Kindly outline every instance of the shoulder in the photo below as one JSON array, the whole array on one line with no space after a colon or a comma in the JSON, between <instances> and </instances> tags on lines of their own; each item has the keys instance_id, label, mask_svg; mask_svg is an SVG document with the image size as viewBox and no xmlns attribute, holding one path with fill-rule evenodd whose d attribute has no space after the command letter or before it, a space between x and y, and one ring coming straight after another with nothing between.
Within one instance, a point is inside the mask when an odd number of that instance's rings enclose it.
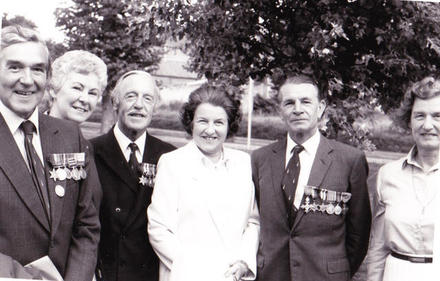
<instances>
[{"instance_id":1,"label":"shoulder","mask_svg":"<svg viewBox=\"0 0 440 281\"><path fill-rule=\"evenodd\" d=\"M239 162L246 161L250 162L250 154L246 152L239 150L225 147L224 150L225 154L227 154L229 158L235 161L241 161Z\"/></svg>"},{"instance_id":2,"label":"shoulder","mask_svg":"<svg viewBox=\"0 0 440 281\"><path fill-rule=\"evenodd\" d=\"M284 146L284 150L285 149L286 141L286 139L284 138L277 141L267 145L259 148L253 151L251 154L252 159L258 159L266 156L272 153L276 150L279 149Z\"/></svg>"},{"instance_id":3,"label":"shoulder","mask_svg":"<svg viewBox=\"0 0 440 281\"><path fill-rule=\"evenodd\" d=\"M378 173L382 175L387 174L394 174L398 171L402 170L403 164L406 158L407 157L402 157L402 158L395 160L389 162L380 167Z\"/></svg>"},{"instance_id":4,"label":"shoulder","mask_svg":"<svg viewBox=\"0 0 440 281\"><path fill-rule=\"evenodd\" d=\"M334 140L328 139L324 137L322 137L323 141L326 141L330 146L333 150L334 153L339 157L341 157L345 159L349 159L356 160L360 158L365 158L365 153L361 150L357 148L347 144Z\"/></svg>"},{"instance_id":5,"label":"shoulder","mask_svg":"<svg viewBox=\"0 0 440 281\"><path fill-rule=\"evenodd\" d=\"M78 135L79 133L79 125L75 122L68 120L61 119L52 117L44 114L40 114L39 117L41 123L50 128L55 128L60 132L58 133L73 135Z\"/></svg>"},{"instance_id":6,"label":"shoulder","mask_svg":"<svg viewBox=\"0 0 440 281\"><path fill-rule=\"evenodd\" d=\"M162 153L170 152L171 151L176 149L177 148L173 145L160 139L149 134L147 134L147 141L148 145L152 146L156 150L160 151Z\"/></svg>"}]
</instances>

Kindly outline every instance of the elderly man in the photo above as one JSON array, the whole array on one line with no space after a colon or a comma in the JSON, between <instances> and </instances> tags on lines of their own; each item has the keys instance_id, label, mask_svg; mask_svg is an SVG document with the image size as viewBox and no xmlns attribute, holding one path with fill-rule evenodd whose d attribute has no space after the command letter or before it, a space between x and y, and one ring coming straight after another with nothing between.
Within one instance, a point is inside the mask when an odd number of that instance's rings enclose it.
<instances>
[{"instance_id":1,"label":"elderly man","mask_svg":"<svg viewBox=\"0 0 440 281\"><path fill-rule=\"evenodd\" d=\"M157 281L159 266L158 259L149 242L147 231L146 211L151 201L156 165L159 158L162 154L174 150L173 146L152 136L147 133L147 128L150 124L154 109L159 100L159 91L153 78L147 73L143 71L129 71L120 77L113 91L111 96L114 109L117 114L117 122L113 129L104 135L92 140L99 175L103 189L103 199L101 207L101 222L102 226L101 241L99 248L98 278L107 281Z\"/></svg>"},{"instance_id":2,"label":"elderly man","mask_svg":"<svg viewBox=\"0 0 440 281\"><path fill-rule=\"evenodd\" d=\"M364 154L355 148L323 137L318 130L318 123L324 112L326 104L318 85L310 76L290 76L282 85L279 92L280 112L288 132L287 138L255 151L252 156L253 177L260 210L261 239L258 260L258 279L264 281L306 281L329 280L348 281L357 270L367 252L371 215L366 183L368 168Z\"/></svg>"},{"instance_id":3,"label":"elderly man","mask_svg":"<svg viewBox=\"0 0 440 281\"><path fill-rule=\"evenodd\" d=\"M9 26L2 29L0 57L0 152L0 251L2 255L0 262L1 272L6 272L2 277L15 277L12 269L7 273L6 267L12 264L14 267L26 265L44 257L50 259L64 280L91 280L95 268L100 227L97 211L92 203L92 191L100 188L93 155L89 155L89 147L75 124L40 114L36 108L42 98L49 72L49 53L44 41L36 31L18 26Z\"/></svg>"}]
</instances>

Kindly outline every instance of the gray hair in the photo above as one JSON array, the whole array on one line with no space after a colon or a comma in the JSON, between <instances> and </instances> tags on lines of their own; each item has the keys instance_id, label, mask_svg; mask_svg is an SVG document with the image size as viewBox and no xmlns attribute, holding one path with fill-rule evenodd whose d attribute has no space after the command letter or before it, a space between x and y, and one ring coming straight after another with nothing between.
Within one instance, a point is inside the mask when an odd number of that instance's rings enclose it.
<instances>
[{"instance_id":1,"label":"gray hair","mask_svg":"<svg viewBox=\"0 0 440 281\"><path fill-rule=\"evenodd\" d=\"M107 85L107 67L105 63L97 56L87 51L81 50L73 50L65 53L54 61L52 65L52 76L49 82L49 88L57 92L61 89L64 82L66 78L70 73L74 72L87 75L90 74L95 74L98 79L98 84L100 88L100 93L101 95Z\"/></svg>"},{"instance_id":2,"label":"gray hair","mask_svg":"<svg viewBox=\"0 0 440 281\"><path fill-rule=\"evenodd\" d=\"M148 77L148 78L153 80L154 89L154 93L157 98L157 101L161 100L160 99L159 89L156 84L155 79L147 72L140 70L132 70L123 74L118 80L114 88L111 93L111 98L113 105L118 105L120 101L120 94L122 82L128 77L134 75L143 75Z\"/></svg>"},{"instance_id":3,"label":"gray hair","mask_svg":"<svg viewBox=\"0 0 440 281\"><path fill-rule=\"evenodd\" d=\"M49 58L49 51L47 45L45 41L39 33L39 32L33 29L25 27L18 25L13 25L5 27L1 30L1 50L2 50L12 45L22 43L30 42L41 43L47 52ZM47 72L49 77L50 73L50 63L48 60Z\"/></svg>"}]
</instances>

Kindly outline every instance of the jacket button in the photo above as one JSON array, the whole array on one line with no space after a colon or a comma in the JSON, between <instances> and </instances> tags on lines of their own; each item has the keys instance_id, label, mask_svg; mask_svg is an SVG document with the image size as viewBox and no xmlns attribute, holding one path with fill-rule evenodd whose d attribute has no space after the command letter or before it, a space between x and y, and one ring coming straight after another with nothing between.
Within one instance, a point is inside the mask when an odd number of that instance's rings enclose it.
<instances>
[{"instance_id":1,"label":"jacket button","mask_svg":"<svg viewBox=\"0 0 440 281\"><path fill-rule=\"evenodd\" d=\"M116 209L115 207L115 211L116 213L120 213L121 212L121 208L117 207Z\"/></svg>"}]
</instances>

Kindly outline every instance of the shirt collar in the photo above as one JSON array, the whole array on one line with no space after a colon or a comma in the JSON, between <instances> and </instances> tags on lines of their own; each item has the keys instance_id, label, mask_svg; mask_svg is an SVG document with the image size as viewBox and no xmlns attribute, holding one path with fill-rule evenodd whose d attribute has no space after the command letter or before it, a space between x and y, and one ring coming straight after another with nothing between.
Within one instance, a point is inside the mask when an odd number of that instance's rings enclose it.
<instances>
[{"instance_id":1,"label":"shirt collar","mask_svg":"<svg viewBox=\"0 0 440 281\"><path fill-rule=\"evenodd\" d=\"M415 157L417 153L417 147L414 145L410 150L407 155L403 158L402 164L402 168L404 168L408 166L409 165L411 165L423 170L423 169L420 164L416 161ZM440 158L439 160L435 165L431 167L429 171L434 171L438 169L440 169Z\"/></svg>"},{"instance_id":2,"label":"shirt collar","mask_svg":"<svg viewBox=\"0 0 440 281\"><path fill-rule=\"evenodd\" d=\"M23 121L28 120L32 122L36 128L36 134L39 135L39 123L38 112L37 107L28 119L25 119L19 116L14 112L4 105L2 101L0 101L0 112L2 115L12 134L14 134L18 130L20 126Z\"/></svg>"},{"instance_id":3,"label":"shirt collar","mask_svg":"<svg viewBox=\"0 0 440 281\"><path fill-rule=\"evenodd\" d=\"M122 151L125 152L128 148L129 144L133 142L119 129L118 123L115 124L113 131L116 139L119 144ZM141 136L134 141L138 147L141 155L143 158L143 153L145 148L146 136L146 130Z\"/></svg>"},{"instance_id":4,"label":"shirt collar","mask_svg":"<svg viewBox=\"0 0 440 281\"><path fill-rule=\"evenodd\" d=\"M207 157L202 153L193 140L191 140L189 145L191 146L192 150L194 150L194 155L196 155L196 159L202 163L202 165L208 168L222 167L226 167L227 168L228 163L230 159L230 154L228 150L223 148L221 159L216 163L214 163Z\"/></svg>"},{"instance_id":5,"label":"shirt collar","mask_svg":"<svg viewBox=\"0 0 440 281\"><path fill-rule=\"evenodd\" d=\"M315 155L319 145L320 139L320 134L318 130L317 130L314 135L312 135L309 139L305 141L302 145L304 148L304 152L305 152L309 155ZM286 150L289 154L290 155L292 150L297 144L288 134L287 137L287 146Z\"/></svg>"}]
</instances>

